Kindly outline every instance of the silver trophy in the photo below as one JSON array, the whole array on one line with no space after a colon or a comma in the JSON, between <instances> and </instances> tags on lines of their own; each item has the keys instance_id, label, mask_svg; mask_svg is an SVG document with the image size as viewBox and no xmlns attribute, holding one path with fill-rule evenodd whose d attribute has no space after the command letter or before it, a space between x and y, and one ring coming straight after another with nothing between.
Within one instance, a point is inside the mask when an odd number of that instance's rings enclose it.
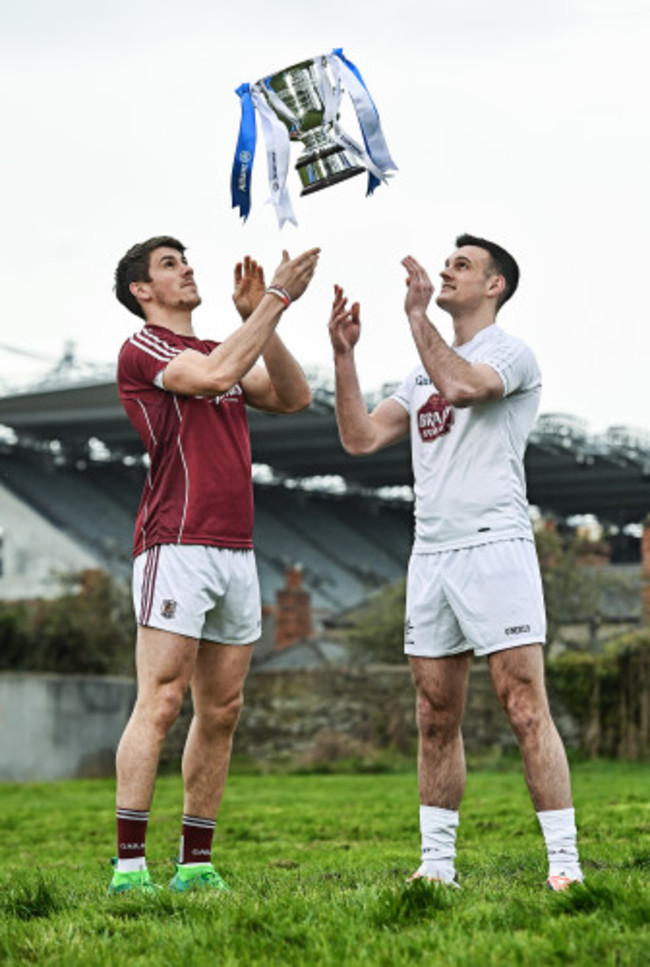
<instances>
[{"instance_id":1,"label":"silver trophy","mask_svg":"<svg viewBox=\"0 0 650 967\"><path fill-rule=\"evenodd\" d=\"M301 142L303 149L295 165L302 184L302 195L309 194L364 172L368 173L368 194L387 179L387 172L395 169L382 132L377 111L358 69L337 48L329 54L302 61L250 84L242 84L236 92L241 98L242 116L231 181L233 207L238 207L242 216L247 218L251 205L250 184L256 145L256 115L260 120L265 139L271 196L281 227L287 220L296 223L286 185L291 142ZM344 89L351 96L364 143L357 143L341 128L339 107Z\"/></svg>"},{"instance_id":2,"label":"silver trophy","mask_svg":"<svg viewBox=\"0 0 650 967\"><path fill-rule=\"evenodd\" d=\"M272 109L288 129L290 140L302 142L303 150L295 164L302 186L301 195L309 194L359 174L365 173L366 169L348 147L334 140L334 130L340 116L327 117L325 83L330 85L333 99L337 100L336 87L327 70L327 59L323 57L298 63L257 82Z\"/></svg>"}]
</instances>

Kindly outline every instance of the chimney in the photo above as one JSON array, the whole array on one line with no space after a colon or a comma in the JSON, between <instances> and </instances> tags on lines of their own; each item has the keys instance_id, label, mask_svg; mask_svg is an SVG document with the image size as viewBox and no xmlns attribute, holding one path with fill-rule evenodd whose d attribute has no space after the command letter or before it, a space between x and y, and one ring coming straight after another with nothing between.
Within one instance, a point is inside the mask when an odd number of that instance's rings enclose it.
<instances>
[{"instance_id":1,"label":"chimney","mask_svg":"<svg viewBox=\"0 0 650 967\"><path fill-rule=\"evenodd\" d=\"M641 593L642 599L642 625L646 626L650 625L650 516L646 516L643 521L643 529L641 541L642 577Z\"/></svg>"},{"instance_id":2,"label":"chimney","mask_svg":"<svg viewBox=\"0 0 650 967\"><path fill-rule=\"evenodd\" d=\"M309 593L302 588L302 566L298 564L288 567L285 573L285 588L276 593L275 642L274 647L276 651L285 649L298 641L308 637L312 632L311 603Z\"/></svg>"}]
</instances>

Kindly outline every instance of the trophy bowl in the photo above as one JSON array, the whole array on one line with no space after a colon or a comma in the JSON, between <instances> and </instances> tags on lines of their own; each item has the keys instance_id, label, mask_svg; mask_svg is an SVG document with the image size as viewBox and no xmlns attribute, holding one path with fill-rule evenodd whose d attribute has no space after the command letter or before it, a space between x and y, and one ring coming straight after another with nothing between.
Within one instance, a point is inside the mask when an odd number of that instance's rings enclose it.
<instances>
[{"instance_id":1,"label":"trophy bowl","mask_svg":"<svg viewBox=\"0 0 650 967\"><path fill-rule=\"evenodd\" d=\"M327 64L328 60L324 57L300 62L258 81L256 86L265 96L270 107L288 129L290 140L302 142L303 150L295 165L302 184L301 195L307 195L366 171L355 156L332 137L335 118L327 119L322 84L330 84L333 97L335 86L331 79ZM274 94L268 95L269 88Z\"/></svg>"}]
</instances>

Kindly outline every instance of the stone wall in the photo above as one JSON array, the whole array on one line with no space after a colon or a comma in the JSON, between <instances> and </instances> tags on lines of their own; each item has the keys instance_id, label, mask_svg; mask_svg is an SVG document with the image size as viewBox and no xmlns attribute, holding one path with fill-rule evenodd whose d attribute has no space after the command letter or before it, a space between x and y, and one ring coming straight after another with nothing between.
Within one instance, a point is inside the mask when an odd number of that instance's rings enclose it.
<instances>
[{"instance_id":1,"label":"stone wall","mask_svg":"<svg viewBox=\"0 0 650 967\"><path fill-rule=\"evenodd\" d=\"M114 760L117 743L131 710L135 696L135 684L131 679L47 674L5 674L0 675L0 781L37 781L87 777L111 776L114 772Z\"/></svg>"},{"instance_id":2,"label":"stone wall","mask_svg":"<svg viewBox=\"0 0 650 967\"><path fill-rule=\"evenodd\" d=\"M386 749L414 754L417 739L413 683L408 666L371 666L331 667L271 672L256 671L249 676L245 690L245 705L235 738L234 752L269 765L288 763L318 764L346 756L359 756L369 759ZM469 693L463 731L467 752L480 752L491 748L512 749L516 744L504 713L495 698L485 661L475 660L471 669ZM163 758L170 763L180 756L191 713L189 700L168 738ZM554 700L553 711L556 723L568 746L579 745L579 733L571 717Z\"/></svg>"},{"instance_id":3,"label":"stone wall","mask_svg":"<svg viewBox=\"0 0 650 967\"><path fill-rule=\"evenodd\" d=\"M359 757L368 763L387 749L414 756L417 741L413 686L407 666L326 667L301 670L250 673L246 686L246 702L235 739L234 753L248 757L262 766L318 765L346 757ZM35 674L1 674L0 679L0 781L34 781L113 775L115 750L135 699L135 684L131 679ZM485 661L476 660L472 667L464 730L466 749L471 753L493 748L509 749L515 745L507 720L494 697ZM162 762L178 766L191 714L191 702L187 699L181 716L166 740ZM557 705L553 714L568 746L577 746L580 736L570 717Z\"/></svg>"}]
</instances>

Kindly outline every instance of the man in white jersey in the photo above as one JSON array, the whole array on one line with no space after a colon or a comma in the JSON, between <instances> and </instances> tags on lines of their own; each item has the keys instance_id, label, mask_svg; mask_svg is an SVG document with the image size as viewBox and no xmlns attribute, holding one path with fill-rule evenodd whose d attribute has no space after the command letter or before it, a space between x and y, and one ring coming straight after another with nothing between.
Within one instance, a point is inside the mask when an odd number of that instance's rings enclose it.
<instances>
[{"instance_id":1,"label":"man in white jersey","mask_svg":"<svg viewBox=\"0 0 650 967\"><path fill-rule=\"evenodd\" d=\"M341 287L337 286L329 325L336 369L338 422L342 444L350 454L371 454L410 435L415 487L415 539L408 572L405 641L417 693L418 757L422 862L411 878L456 884L455 841L466 774L461 729L472 653L487 656L492 682L520 746L526 780L544 835L549 859L548 886L557 891L581 880L567 756L550 714L545 687L542 647L547 630L541 582L527 506L523 461L526 442L538 408L542 381L535 357L525 342L503 331L495 322L497 311L517 288L519 271L515 260L501 246L476 236L462 235L440 274L442 283L435 303L452 317L455 341L450 348L426 314L434 289L425 269L410 255L402 261L407 273L406 314L421 362L396 392L369 413L359 387L354 354L360 334L360 304L349 305Z\"/></svg>"},{"instance_id":2,"label":"man in white jersey","mask_svg":"<svg viewBox=\"0 0 650 967\"><path fill-rule=\"evenodd\" d=\"M146 863L145 841L160 749L190 687L192 693L193 715L182 758L184 795L179 862L169 888L174 892L228 889L212 863L213 834L227 775L232 741L243 700L243 685L261 625L259 587L253 549L253 494L246 404L275 413L299 412L312 398L303 371L275 331L286 308L303 294L315 272L319 250L313 249L290 261L286 252L267 289L261 267L247 256L235 269L234 303L244 323L220 343L195 336L192 313L202 302L182 243L169 236L158 236L133 246L119 262L114 280L117 299L144 323L123 345L119 357L117 377L120 399L150 458L136 523L134 539L133 597L138 623L136 658L138 689L136 704L116 752L118 853L109 893L154 891Z\"/></svg>"}]
</instances>

